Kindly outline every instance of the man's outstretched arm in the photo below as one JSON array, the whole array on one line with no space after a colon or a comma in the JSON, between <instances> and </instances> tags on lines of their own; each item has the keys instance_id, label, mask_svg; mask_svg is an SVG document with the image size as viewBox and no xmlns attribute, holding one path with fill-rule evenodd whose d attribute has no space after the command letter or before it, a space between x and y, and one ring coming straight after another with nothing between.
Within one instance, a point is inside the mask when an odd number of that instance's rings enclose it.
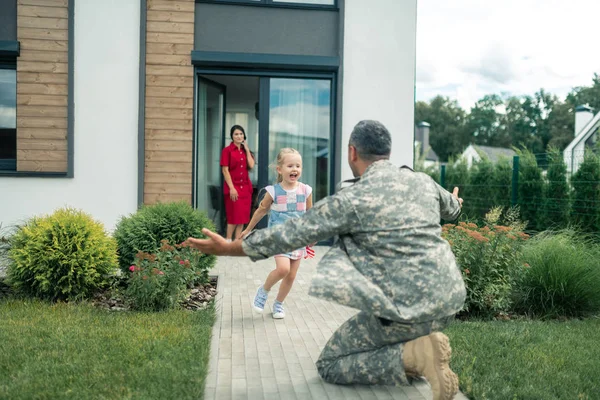
<instances>
[{"instance_id":1,"label":"man's outstretched arm","mask_svg":"<svg viewBox=\"0 0 600 400\"><path fill-rule=\"evenodd\" d=\"M346 199L338 194L325 198L317 203L301 217L288 220L283 224L251 232L245 239L232 242L227 242L222 236L204 229L203 233L209 238L205 239L189 238L186 243L198 249L203 253L219 255L238 256L248 255L253 260L263 259L281 253L288 252L331 237L349 232L351 227L357 221L353 208Z\"/></svg>"}]
</instances>

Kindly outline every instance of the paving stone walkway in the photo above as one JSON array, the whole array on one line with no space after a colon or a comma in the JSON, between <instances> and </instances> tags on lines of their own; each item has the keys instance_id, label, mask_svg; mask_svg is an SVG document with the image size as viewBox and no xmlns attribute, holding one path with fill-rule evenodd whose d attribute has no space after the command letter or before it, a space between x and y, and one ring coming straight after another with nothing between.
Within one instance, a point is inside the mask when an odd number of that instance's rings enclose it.
<instances>
[{"instance_id":1,"label":"paving stone walkway","mask_svg":"<svg viewBox=\"0 0 600 400\"><path fill-rule=\"evenodd\" d=\"M343 322L356 313L355 310L311 297L307 293L317 263L328 248L316 247L316 258L302 261L294 286L285 303L286 317L282 320L274 320L270 312L279 284L274 287L263 314L256 314L250 305L257 289L274 266L273 258L253 263L247 258L220 257L212 273L219 276L218 295L216 300L217 318L213 331L210 361L205 393L205 400L250 399L299 399L365 399L430 400L432 395L429 386L424 380L407 387L378 386L374 387L358 385L344 386L325 383L318 375L315 363L322 349L331 335ZM456 399L466 399L460 392Z\"/></svg>"}]
</instances>

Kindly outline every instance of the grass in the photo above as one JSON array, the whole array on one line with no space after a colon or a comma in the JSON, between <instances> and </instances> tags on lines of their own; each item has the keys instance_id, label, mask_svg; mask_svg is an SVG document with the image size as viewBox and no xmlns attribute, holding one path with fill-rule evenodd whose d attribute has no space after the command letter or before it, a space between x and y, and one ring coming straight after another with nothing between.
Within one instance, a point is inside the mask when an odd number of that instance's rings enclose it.
<instances>
[{"instance_id":1,"label":"grass","mask_svg":"<svg viewBox=\"0 0 600 400\"><path fill-rule=\"evenodd\" d=\"M23 399L197 399L202 398L208 363L211 329L214 319L214 309L192 312L181 310L157 313L108 312L86 304L51 304L38 301L8 299L0 302L0 399Z\"/></svg>"},{"instance_id":2,"label":"grass","mask_svg":"<svg viewBox=\"0 0 600 400\"><path fill-rule=\"evenodd\" d=\"M456 322L446 332L450 338L453 350L452 368L459 375L461 391L472 399L479 400L490 399L509 400L513 399L534 400L554 400L562 399L589 400L600 399L600 318L590 318L585 320L553 321L530 321Z\"/></svg>"}]
</instances>

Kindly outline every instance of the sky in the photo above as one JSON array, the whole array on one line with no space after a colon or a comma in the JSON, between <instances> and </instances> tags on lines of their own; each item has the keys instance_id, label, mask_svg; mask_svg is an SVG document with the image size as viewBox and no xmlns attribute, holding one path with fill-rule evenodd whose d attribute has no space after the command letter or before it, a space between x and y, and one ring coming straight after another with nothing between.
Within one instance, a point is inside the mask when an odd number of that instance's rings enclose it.
<instances>
[{"instance_id":1,"label":"sky","mask_svg":"<svg viewBox=\"0 0 600 400\"><path fill-rule=\"evenodd\" d=\"M591 86L594 72L600 73L600 0L418 0L417 25L416 96L417 101L427 101L439 94L457 100L463 109L469 110L475 102L487 94L532 95L541 88L563 99L573 86Z\"/></svg>"}]
</instances>

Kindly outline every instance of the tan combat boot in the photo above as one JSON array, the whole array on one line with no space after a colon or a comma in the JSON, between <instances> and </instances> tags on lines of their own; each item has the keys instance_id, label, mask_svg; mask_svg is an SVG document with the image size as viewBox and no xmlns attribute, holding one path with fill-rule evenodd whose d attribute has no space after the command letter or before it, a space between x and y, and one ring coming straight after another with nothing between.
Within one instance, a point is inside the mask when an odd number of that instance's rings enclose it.
<instances>
[{"instance_id":1,"label":"tan combat boot","mask_svg":"<svg viewBox=\"0 0 600 400\"><path fill-rule=\"evenodd\" d=\"M449 363L451 354L451 350L448 337L444 334L440 332L436 332L405 343L404 348L403 359L405 370L408 374L425 377L431 386L433 394L433 400L452 400L458 391L458 377L450 368Z\"/></svg>"}]
</instances>

